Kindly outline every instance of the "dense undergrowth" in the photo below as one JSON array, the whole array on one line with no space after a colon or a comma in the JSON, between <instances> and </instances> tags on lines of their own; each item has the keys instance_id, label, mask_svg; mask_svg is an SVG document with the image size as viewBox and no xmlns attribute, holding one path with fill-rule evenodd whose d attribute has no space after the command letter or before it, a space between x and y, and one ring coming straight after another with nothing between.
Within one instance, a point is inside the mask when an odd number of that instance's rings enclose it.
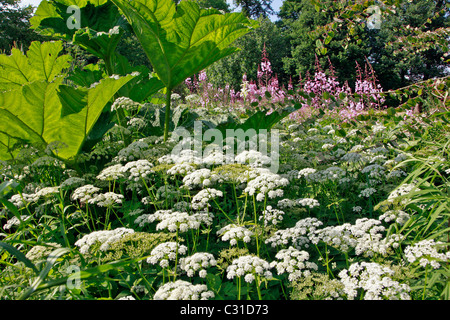
<instances>
[{"instance_id":1,"label":"dense undergrowth","mask_svg":"<svg viewBox=\"0 0 450 320\"><path fill-rule=\"evenodd\" d=\"M202 157L189 150L176 154L170 153L176 142L163 143L162 136L146 136L146 125L153 121L152 104L135 105L135 113L126 128L113 127L91 153L80 155L75 165L70 168L56 158L41 154L31 146L22 149L14 164L2 163L2 184L2 248L1 296L5 299L30 298L34 299L163 298L264 299L448 299L448 193L450 168L448 160L448 124L446 114L430 118L373 111L343 125L333 113L315 113L303 123L284 120L273 127L280 130L280 162L277 174L264 168L268 162L258 150L235 155L234 163L222 164L222 154L216 152ZM123 143L123 134L133 138L128 146ZM182 114L180 121L188 119L192 112ZM132 108L123 101L121 107Z\"/></svg>"}]
</instances>

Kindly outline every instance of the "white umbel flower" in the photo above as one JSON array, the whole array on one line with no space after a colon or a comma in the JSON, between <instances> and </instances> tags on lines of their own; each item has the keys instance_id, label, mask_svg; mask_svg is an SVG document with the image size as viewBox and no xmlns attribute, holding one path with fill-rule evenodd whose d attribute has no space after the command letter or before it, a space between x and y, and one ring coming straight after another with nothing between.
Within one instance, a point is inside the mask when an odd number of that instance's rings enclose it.
<instances>
[{"instance_id":1,"label":"white umbel flower","mask_svg":"<svg viewBox=\"0 0 450 320\"><path fill-rule=\"evenodd\" d=\"M159 264L163 268L169 267L169 262L175 260L177 256L177 251L179 255L184 255L187 251L187 246L181 245L176 242L168 241L170 242L165 242L160 244L153 249L150 254L146 261L151 264Z\"/></svg>"},{"instance_id":2,"label":"white umbel flower","mask_svg":"<svg viewBox=\"0 0 450 320\"><path fill-rule=\"evenodd\" d=\"M305 251L296 249L292 247L287 248L289 249L283 249L278 252L275 257L278 261L272 261L271 266L276 268L278 274L282 274L287 273L289 274L288 278L290 282L298 280L302 277L306 277L310 275L312 270L318 271L317 264L308 261L309 257L309 253Z\"/></svg>"},{"instance_id":3,"label":"white umbel flower","mask_svg":"<svg viewBox=\"0 0 450 320\"><path fill-rule=\"evenodd\" d=\"M232 245L236 245L238 241L243 241L247 243L251 241L251 237L253 234L253 232L242 226L241 226L234 224L230 224L226 226L217 231L217 234L221 236L221 240L224 241L229 241L231 246Z\"/></svg>"},{"instance_id":4,"label":"white umbel flower","mask_svg":"<svg viewBox=\"0 0 450 320\"><path fill-rule=\"evenodd\" d=\"M233 260L232 264L227 267L227 278L232 279L235 277L242 277L243 275L245 281L249 283L253 282L256 276L267 279L272 279L272 272L269 270L273 267L267 261L256 256L249 255L245 255Z\"/></svg>"},{"instance_id":5,"label":"white umbel flower","mask_svg":"<svg viewBox=\"0 0 450 320\"><path fill-rule=\"evenodd\" d=\"M160 287L155 293L153 299L156 300L207 300L210 298L214 298L214 293L211 291L209 291L206 285L199 284L195 285L183 280L178 280L174 282L168 282Z\"/></svg>"},{"instance_id":6,"label":"white umbel flower","mask_svg":"<svg viewBox=\"0 0 450 320\"><path fill-rule=\"evenodd\" d=\"M206 270L207 268L215 266L217 262L214 257L211 253L203 252L198 252L194 254L185 258L180 259L180 268L185 271L188 277L192 277L197 273L201 278L205 278L207 273Z\"/></svg>"},{"instance_id":7,"label":"white umbel flower","mask_svg":"<svg viewBox=\"0 0 450 320\"><path fill-rule=\"evenodd\" d=\"M72 194L72 200L78 200L82 203L86 203L86 202L94 197L100 189L90 184L76 188Z\"/></svg>"},{"instance_id":8,"label":"white umbel flower","mask_svg":"<svg viewBox=\"0 0 450 320\"><path fill-rule=\"evenodd\" d=\"M207 188L200 191L193 197L191 202L192 208L192 209L196 210L200 210L205 209L208 205L209 201L218 197L223 197L223 192L219 190L211 188Z\"/></svg>"},{"instance_id":9,"label":"white umbel flower","mask_svg":"<svg viewBox=\"0 0 450 320\"><path fill-rule=\"evenodd\" d=\"M346 268L339 273L340 282L344 285L344 289L343 289L349 300L353 300L359 296L360 289L364 294L364 300L381 300L385 299L390 300L410 300L411 298L408 293L411 289L407 284L401 284L397 281L392 280L392 276L394 275L394 271L387 267L373 262L358 262L351 265L348 270Z\"/></svg>"},{"instance_id":10,"label":"white umbel flower","mask_svg":"<svg viewBox=\"0 0 450 320\"><path fill-rule=\"evenodd\" d=\"M75 242L75 246L79 246L81 254L87 254L91 246L99 241L101 243L100 250L105 251L109 249L110 244L119 240L126 234L134 233L134 229L122 228L116 228L118 229L111 230L95 231L91 233L84 236L80 239Z\"/></svg>"}]
</instances>

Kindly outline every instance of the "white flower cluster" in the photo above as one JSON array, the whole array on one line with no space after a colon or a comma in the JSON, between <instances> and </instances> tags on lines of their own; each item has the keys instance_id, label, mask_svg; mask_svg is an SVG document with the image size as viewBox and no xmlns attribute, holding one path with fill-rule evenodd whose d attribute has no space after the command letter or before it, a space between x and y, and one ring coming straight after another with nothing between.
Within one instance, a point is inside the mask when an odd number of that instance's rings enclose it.
<instances>
[{"instance_id":1,"label":"white flower cluster","mask_svg":"<svg viewBox=\"0 0 450 320\"><path fill-rule=\"evenodd\" d=\"M314 172L314 173L309 174L306 176L306 180L311 183L317 182L319 183L323 183L329 181L338 181L345 177L346 175L346 171L339 167L335 167L333 166L323 170Z\"/></svg>"},{"instance_id":2,"label":"white flower cluster","mask_svg":"<svg viewBox=\"0 0 450 320\"><path fill-rule=\"evenodd\" d=\"M230 245L236 245L237 241L241 240L247 243L251 241L251 237L253 234L253 232L249 230L245 227L236 225L237 224L230 224L226 226L217 231L217 234L221 236L221 240L224 241L230 241Z\"/></svg>"},{"instance_id":3,"label":"white flower cluster","mask_svg":"<svg viewBox=\"0 0 450 320\"><path fill-rule=\"evenodd\" d=\"M382 166L377 164L373 164L367 166L360 171L362 172L360 173L367 174L369 178L380 179L382 179L385 175L385 168Z\"/></svg>"},{"instance_id":4,"label":"white flower cluster","mask_svg":"<svg viewBox=\"0 0 450 320\"><path fill-rule=\"evenodd\" d=\"M122 204L122 199L123 201L124 197L122 194L118 194L113 192L108 192L104 193L98 194L89 199L88 202L90 204L95 204L99 206L100 207L112 208L114 206L118 204Z\"/></svg>"},{"instance_id":5,"label":"white flower cluster","mask_svg":"<svg viewBox=\"0 0 450 320\"><path fill-rule=\"evenodd\" d=\"M266 210L263 211L262 216L259 217L259 221L264 220L264 224L266 227L269 223L270 224L276 225L283 220L283 215L284 217L285 212L281 210L273 208L272 206L268 206L267 205Z\"/></svg>"},{"instance_id":6,"label":"white flower cluster","mask_svg":"<svg viewBox=\"0 0 450 320\"><path fill-rule=\"evenodd\" d=\"M196 210L200 210L204 209L209 205L208 202L212 199L214 199L218 197L223 197L223 192L219 190L211 188L207 188L200 191L193 197L191 202L192 208L192 209Z\"/></svg>"},{"instance_id":7,"label":"white flower cluster","mask_svg":"<svg viewBox=\"0 0 450 320\"><path fill-rule=\"evenodd\" d=\"M168 241L170 242L165 242L158 245L151 251L150 255L146 261L151 264L158 264L163 268L169 267L169 261L173 261L177 258L177 254L182 255L186 254L187 250L186 246L178 244L179 243L172 241Z\"/></svg>"},{"instance_id":8,"label":"white flower cluster","mask_svg":"<svg viewBox=\"0 0 450 320\"><path fill-rule=\"evenodd\" d=\"M19 209L25 207L27 204L39 202L40 198L46 198L55 194L59 193L59 186L55 187L45 187L36 191L35 193L26 193L16 194L12 195L10 199L9 200L13 205Z\"/></svg>"},{"instance_id":9,"label":"white flower cluster","mask_svg":"<svg viewBox=\"0 0 450 320\"><path fill-rule=\"evenodd\" d=\"M360 197L364 197L368 198L375 193L376 193L377 190L374 188L370 187L370 188L363 189L358 196Z\"/></svg>"},{"instance_id":10,"label":"white flower cluster","mask_svg":"<svg viewBox=\"0 0 450 320\"><path fill-rule=\"evenodd\" d=\"M179 175L184 176L191 173L195 171L195 167L192 165L188 163L182 162L184 163L178 163L174 165L169 169L167 171L168 174L171 175Z\"/></svg>"},{"instance_id":11,"label":"white flower cluster","mask_svg":"<svg viewBox=\"0 0 450 320\"><path fill-rule=\"evenodd\" d=\"M14 216L10 219L3 225L3 229L8 230L14 226L19 226L21 223L21 221L25 222L26 221L32 218L30 217L32 216L22 215L21 214L20 219L15 216Z\"/></svg>"},{"instance_id":12,"label":"white flower cluster","mask_svg":"<svg viewBox=\"0 0 450 320\"><path fill-rule=\"evenodd\" d=\"M435 270L441 266L440 262L448 262L450 259L450 251L446 253L439 253L438 249L446 248L443 242L435 242L433 238L430 240L423 240L416 243L412 245L406 247L404 251L406 259L409 263L413 263L417 261L423 268L430 264Z\"/></svg>"},{"instance_id":13,"label":"white flower cluster","mask_svg":"<svg viewBox=\"0 0 450 320\"><path fill-rule=\"evenodd\" d=\"M271 158L258 151L254 150L244 150L244 151L235 156L235 161L240 164L247 164L251 167L262 167L271 163Z\"/></svg>"},{"instance_id":14,"label":"white flower cluster","mask_svg":"<svg viewBox=\"0 0 450 320\"><path fill-rule=\"evenodd\" d=\"M256 195L256 201L263 201L266 195L271 199L283 196L283 190L278 188L286 186L290 183L287 178L283 178L279 175L266 170L267 171L260 171L259 175L255 178L251 180L247 183L247 187L243 190L250 195Z\"/></svg>"},{"instance_id":15,"label":"white flower cluster","mask_svg":"<svg viewBox=\"0 0 450 320\"><path fill-rule=\"evenodd\" d=\"M100 189L90 184L79 187L73 191L72 196L72 200L78 200L82 203L86 203L89 200L96 196L97 192L101 191L100 190Z\"/></svg>"},{"instance_id":16,"label":"white flower cluster","mask_svg":"<svg viewBox=\"0 0 450 320\"><path fill-rule=\"evenodd\" d=\"M149 145L145 142L140 140L136 140L124 148L119 151L115 160L120 162L129 161L133 161L137 159L141 159L144 155L144 151L149 148Z\"/></svg>"},{"instance_id":17,"label":"white flower cluster","mask_svg":"<svg viewBox=\"0 0 450 320\"><path fill-rule=\"evenodd\" d=\"M75 242L75 246L79 247L80 253L84 254L88 253L91 246L99 241L101 243L100 250L105 251L109 249L111 243L113 243L121 239L126 234L134 233L134 229L124 228L116 228L118 229L111 230L95 231L83 236L83 237Z\"/></svg>"},{"instance_id":18,"label":"white flower cluster","mask_svg":"<svg viewBox=\"0 0 450 320\"><path fill-rule=\"evenodd\" d=\"M288 273L289 274L288 278L290 282L298 280L303 276L306 277L310 275L312 270L318 271L318 267L315 263L307 261L309 258L309 253L305 251L296 249L292 247L287 248L289 249L283 249L277 252L275 258L281 261L271 261L271 266L276 268L278 274Z\"/></svg>"},{"instance_id":19,"label":"white flower cluster","mask_svg":"<svg viewBox=\"0 0 450 320\"><path fill-rule=\"evenodd\" d=\"M181 212L169 210L159 210L152 214L145 214L138 217L135 221L141 227L147 223L151 223L157 220L160 221L156 226L156 230L162 230L166 229L170 232L176 232L177 230L182 233L192 229L198 229L202 223L209 225L212 223L212 214L204 212L200 212L195 214L190 215L186 212Z\"/></svg>"},{"instance_id":20,"label":"white flower cluster","mask_svg":"<svg viewBox=\"0 0 450 320\"><path fill-rule=\"evenodd\" d=\"M173 153L165 155L159 158L158 162L165 164L180 164L184 163L191 164L195 164L199 165L203 162L201 157L196 150L187 149L183 149L178 153ZM180 147L190 147L194 143L192 139L183 139L180 143L183 145Z\"/></svg>"},{"instance_id":21,"label":"white flower cluster","mask_svg":"<svg viewBox=\"0 0 450 320\"><path fill-rule=\"evenodd\" d=\"M198 252L194 254L185 258L180 259L180 268L185 271L188 277L193 277L197 273L201 278L205 278L207 274L206 268L216 266L217 262L214 257L211 253L203 252Z\"/></svg>"},{"instance_id":22,"label":"white flower cluster","mask_svg":"<svg viewBox=\"0 0 450 320\"><path fill-rule=\"evenodd\" d=\"M316 172L317 170L313 168L305 168L298 171L298 177L299 179L303 177L307 177L307 176Z\"/></svg>"},{"instance_id":23,"label":"white flower cluster","mask_svg":"<svg viewBox=\"0 0 450 320\"><path fill-rule=\"evenodd\" d=\"M136 182L140 180L141 178L144 179L148 176L153 172L152 170L153 164L151 164L148 160L142 159L144 160L138 160L129 162L121 168L122 173L123 172L129 172L129 179L134 181Z\"/></svg>"},{"instance_id":24,"label":"white flower cluster","mask_svg":"<svg viewBox=\"0 0 450 320\"><path fill-rule=\"evenodd\" d=\"M54 194L58 194L59 192L59 186L55 186L57 187L45 187L36 191L35 194L35 196L39 199L48 197L53 195Z\"/></svg>"},{"instance_id":25,"label":"white flower cluster","mask_svg":"<svg viewBox=\"0 0 450 320\"><path fill-rule=\"evenodd\" d=\"M388 210L381 215L379 216L379 220L384 222L389 223L392 221L400 225L404 225L410 218L409 214L401 210Z\"/></svg>"},{"instance_id":26,"label":"white flower cluster","mask_svg":"<svg viewBox=\"0 0 450 320\"><path fill-rule=\"evenodd\" d=\"M387 238L383 238L382 232L386 230L381 224L380 220L365 218L355 220L355 224L346 223L336 226L331 226L317 230L312 234L310 235L312 243L317 244L320 240L342 252L349 252L353 247L357 255L373 256L375 252L386 256L389 247L398 247L402 237L395 234Z\"/></svg>"},{"instance_id":27,"label":"white flower cluster","mask_svg":"<svg viewBox=\"0 0 450 320\"><path fill-rule=\"evenodd\" d=\"M348 270L346 268L339 273L340 281L344 286L343 290L349 300L353 300L359 296L359 290L364 291L364 300L381 300L385 299L392 300L410 300L411 298L408 293L412 290L407 284L401 284L397 281L392 280L392 278L394 271L387 267L373 262L358 262L351 265Z\"/></svg>"},{"instance_id":28,"label":"white flower cluster","mask_svg":"<svg viewBox=\"0 0 450 320\"><path fill-rule=\"evenodd\" d=\"M404 184L400 185L397 189L393 190L389 195L387 201L390 202L395 202L399 201L402 204L404 204L408 201L405 198L409 193L415 191L419 191L420 189L415 186L413 182L409 184ZM396 199L399 198L401 199Z\"/></svg>"},{"instance_id":29,"label":"white flower cluster","mask_svg":"<svg viewBox=\"0 0 450 320\"><path fill-rule=\"evenodd\" d=\"M326 143L322 145L322 149L324 150L328 150L334 148L334 145L329 143Z\"/></svg>"},{"instance_id":30,"label":"white flower cluster","mask_svg":"<svg viewBox=\"0 0 450 320\"><path fill-rule=\"evenodd\" d=\"M360 154L356 152L348 152L340 158L340 160L346 162L353 163L357 162L361 160L362 161L363 156Z\"/></svg>"},{"instance_id":31,"label":"white flower cluster","mask_svg":"<svg viewBox=\"0 0 450 320\"><path fill-rule=\"evenodd\" d=\"M192 189L196 187L208 187L210 186L219 180L219 176L216 174L212 173L210 169L204 168L200 169L199 169L187 174L183 179L184 187L185 185L188 189Z\"/></svg>"},{"instance_id":32,"label":"white flower cluster","mask_svg":"<svg viewBox=\"0 0 450 320\"><path fill-rule=\"evenodd\" d=\"M119 109L123 109L129 111L137 111L140 106L140 104L134 101L127 97L118 97L114 102L111 107L111 111L114 111Z\"/></svg>"},{"instance_id":33,"label":"white flower cluster","mask_svg":"<svg viewBox=\"0 0 450 320\"><path fill-rule=\"evenodd\" d=\"M101 171L99 175L97 175L97 179L101 180L106 181L116 180L121 178L124 177L123 171L122 170L123 166L121 164L117 164L105 168Z\"/></svg>"},{"instance_id":34,"label":"white flower cluster","mask_svg":"<svg viewBox=\"0 0 450 320\"><path fill-rule=\"evenodd\" d=\"M182 280L177 280L174 282L168 282L160 287L155 293L153 299L156 300L207 300L210 298L214 298L214 293L211 291L209 291L206 285L200 284L194 285L186 281Z\"/></svg>"},{"instance_id":35,"label":"white flower cluster","mask_svg":"<svg viewBox=\"0 0 450 320\"><path fill-rule=\"evenodd\" d=\"M320 204L317 200L310 198L304 198L300 199L297 199L296 202L300 205L304 207L308 207L311 209L313 209L315 207L321 206L320 205Z\"/></svg>"},{"instance_id":36,"label":"white flower cluster","mask_svg":"<svg viewBox=\"0 0 450 320\"><path fill-rule=\"evenodd\" d=\"M312 234L314 234L318 227L324 224L316 218L307 218L297 221L295 226L290 228L278 230L270 238L266 239L265 244L271 244L272 247L287 245L290 243L296 248L300 248L303 246L307 247L310 242L310 238Z\"/></svg>"},{"instance_id":37,"label":"white flower cluster","mask_svg":"<svg viewBox=\"0 0 450 320\"><path fill-rule=\"evenodd\" d=\"M142 118L138 117L134 117L127 121L127 124L128 128L132 128L138 130L143 129L146 125L146 121Z\"/></svg>"},{"instance_id":38,"label":"white flower cluster","mask_svg":"<svg viewBox=\"0 0 450 320\"><path fill-rule=\"evenodd\" d=\"M252 283L255 279L255 276L259 276L268 279L272 279L271 265L266 261L256 256L249 255L245 255L233 260L232 264L227 267L227 278L232 279L237 276L238 277L244 276L244 280L248 283Z\"/></svg>"}]
</instances>

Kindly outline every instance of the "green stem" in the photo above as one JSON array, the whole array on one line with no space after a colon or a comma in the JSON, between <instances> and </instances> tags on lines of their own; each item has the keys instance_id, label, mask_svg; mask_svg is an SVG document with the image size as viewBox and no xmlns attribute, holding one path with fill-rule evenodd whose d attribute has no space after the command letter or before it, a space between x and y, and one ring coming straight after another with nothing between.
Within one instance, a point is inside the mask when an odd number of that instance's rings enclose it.
<instances>
[{"instance_id":1,"label":"green stem","mask_svg":"<svg viewBox=\"0 0 450 320\"><path fill-rule=\"evenodd\" d=\"M260 279L259 275L256 275L256 286L259 300L263 300L262 299L260 288Z\"/></svg>"},{"instance_id":2,"label":"green stem","mask_svg":"<svg viewBox=\"0 0 450 320\"><path fill-rule=\"evenodd\" d=\"M165 116L164 135L164 142L166 142L168 138L169 125L170 119L170 113L171 95L171 90L170 88L166 88L166 103Z\"/></svg>"}]
</instances>

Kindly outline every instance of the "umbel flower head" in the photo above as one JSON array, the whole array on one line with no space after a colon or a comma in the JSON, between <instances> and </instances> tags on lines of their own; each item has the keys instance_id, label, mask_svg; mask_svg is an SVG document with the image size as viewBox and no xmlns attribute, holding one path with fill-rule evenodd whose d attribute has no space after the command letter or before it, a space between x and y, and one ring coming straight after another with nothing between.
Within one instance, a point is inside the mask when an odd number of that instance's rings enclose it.
<instances>
[{"instance_id":1,"label":"umbel flower head","mask_svg":"<svg viewBox=\"0 0 450 320\"><path fill-rule=\"evenodd\" d=\"M214 266L218 263L211 253L203 252L198 252L186 258L180 259L180 268L185 271L188 277L193 277L197 273L201 278L205 278L207 273L206 268Z\"/></svg>"},{"instance_id":2,"label":"umbel flower head","mask_svg":"<svg viewBox=\"0 0 450 320\"><path fill-rule=\"evenodd\" d=\"M160 244L154 248L151 252L150 257L148 257L146 261L151 264L155 264L160 263L158 264L163 268L169 267L169 261L173 261L177 258L177 253L183 255L187 253L187 247L183 245L177 244L179 243L172 241L168 241L170 242L165 242Z\"/></svg>"},{"instance_id":3,"label":"umbel flower head","mask_svg":"<svg viewBox=\"0 0 450 320\"><path fill-rule=\"evenodd\" d=\"M238 277L244 276L244 280L249 283L253 282L256 276L268 279L272 279L272 272L269 270L273 267L267 261L256 256L250 255L246 255L238 258L233 261L232 264L227 267L227 278L232 279L237 276Z\"/></svg>"},{"instance_id":4,"label":"umbel flower head","mask_svg":"<svg viewBox=\"0 0 450 320\"><path fill-rule=\"evenodd\" d=\"M182 280L178 280L174 282L169 282L161 286L155 293L153 299L156 300L206 300L210 298L214 298L214 293L208 290L207 286L200 284L194 285L189 282Z\"/></svg>"}]
</instances>

